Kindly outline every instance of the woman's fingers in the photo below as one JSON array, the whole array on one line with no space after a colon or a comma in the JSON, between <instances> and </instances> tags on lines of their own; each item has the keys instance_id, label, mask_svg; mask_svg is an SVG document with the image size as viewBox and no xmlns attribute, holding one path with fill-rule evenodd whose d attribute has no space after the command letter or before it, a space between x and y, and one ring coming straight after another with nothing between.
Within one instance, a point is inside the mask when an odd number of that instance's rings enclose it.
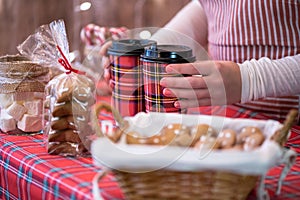
<instances>
[{"instance_id":1,"label":"woman's fingers","mask_svg":"<svg viewBox=\"0 0 300 200\"><path fill-rule=\"evenodd\" d=\"M214 64L215 66L214 62L210 61L203 61L201 62L190 63L178 64L171 64L167 66L166 67L166 72L169 73L181 74L190 75L208 75L212 73L215 69Z\"/></svg>"},{"instance_id":2,"label":"woman's fingers","mask_svg":"<svg viewBox=\"0 0 300 200\"><path fill-rule=\"evenodd\" d=\"M112 45L112 41L109 41L107 42L101 46L100 52L99 52L101 56L107 56L107 54L108 48Z\"/></svg>"},{"instance_id":3,"label":"woman's fingers","mask_svg":"<svg viewBox=\"0 0 300 200\"><path fill-rule=\"evenodd\" d=\"M102 66L104 71L103 76L105 81L108 83L111 77L110 70L110 62L109 58L107 54L108 48L112 45L112 41L109 41L102 45L102 46L100 50L100 52L99 52L102 57Z\"/></svg>"},{"instance_id":4,"label":"woman's fingers","mask_svg":"<svg viewBox=\"0 0 300 200\"><path fill-rule=\"evenodd\" d=\"M107 83L109 81L111 77L110 70L110 62L108 57L102 57L102 65L104 72L103 76Z\"/></svg>"},{"instance_id":5,"label":"woman's fingers","mask_svg":"<svg viewBox=\"0 0 300 200\"><path fill-rule=\"evenodd\" d=\"M203 88L207 88L207 84L205 78L206 77L194 76L190 76L188 77L165 77L161 79L160 84L160 85L164 87L181 88L191 88L196 89Z\"/></svg>"},{"instance_id":6,"label":"woman's fingers","mask_svg":"<svg viewBox=\"0 0 300 200\"><path fill-rule=\"evenodd\" d=\"M174 103L174 106L177 108L189 108L203 106L208 106L212 105L211 98L204 98L200 99L180 99Z\"/></svg>"},{"instance_id":7,"label":"woman's fingers","mask_svg":"<svg viewBox=\"0 0 300 200\"><path fill-rule=\"evenodd\" d=\"M209 91L206 89L172 89L166 88L163 90L163 94L168 97L174 97L188 99L194 99L209 98L210 96Z\"/></svg>"}]
</instances>

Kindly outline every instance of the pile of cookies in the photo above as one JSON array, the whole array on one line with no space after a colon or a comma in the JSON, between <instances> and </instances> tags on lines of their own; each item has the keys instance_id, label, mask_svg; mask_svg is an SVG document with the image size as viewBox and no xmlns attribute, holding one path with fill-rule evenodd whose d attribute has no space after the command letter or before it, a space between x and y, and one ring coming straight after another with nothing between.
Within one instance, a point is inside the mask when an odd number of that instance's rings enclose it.
<instances>
[{"instance_id":1,"label":"pile of cookies","mask_svg":"<svg viewBox=\"0 0 300 200\"><path fill-rule=\"evenodd\" d=\"M148 137L142 137L139 133L135 132L129 132L123 131L123 134L125 134L127 144L135 144L158 145L188 146L190 147L200 149L235 149L247 151L250 151L260 146L264 142L265 138L264 134L259 128L252 126L246 126L239 132L232 129L224 129L218 133L213 127L209 125L204 123L193 126L188 126L181 124L177 123L173 123L166 126L162 128L159 134Z\"/></svg>"},{"instance_id":2,"label":"pile of cookies","mask_svg":"<svg viewBox=\"0 0 300 200\"><path fill-rule=\"evenodd\" d=\"M227 150L231 149L234 150L251 151L261 146L265 140L266 137L261 129L255 126L246 125L238 130L224 126L222 130L217 131L214 127L206 123L201 123L189 126L181 123L170 123L161 128L158 132L159 133L149 136L144 135L150 133L141 133L134 130L131 126L132 122L122 118L118 111L108 104L99 102L95 104L93 109L94 111L92 119L95 132L101 137L105 136L115 143L124 142L127 144L138 145L159 145L164 146L168 145L173 146L189 147L197 149L214 149ZM102 125L99 124L98 116L102 110L112 113L118 126L113 129L113 131L103 132ZM136 121L139 123L144 123L140 121Z\"/></svg>"},{"instance_id":3,"label":"pile of cookies","mask_svg":"<svg viewBox=\"0 0 300 200\"><path fill-rule=\"evenodd\" d=\"M48 153L53 154L59 154L75 156L83 154L87 152L86 146L87 138L87 134L93 134L92 130L89 125L90 119L90 106L95 103L94 93L95 89L94 83L90 79L85 76L77 74L71 74L69 75L63 74L58 76L49 83L46 89L46 101L44 105L45 112L46 126L45 133L47 136L47 141Z\"/></svg>"}]
</instances>

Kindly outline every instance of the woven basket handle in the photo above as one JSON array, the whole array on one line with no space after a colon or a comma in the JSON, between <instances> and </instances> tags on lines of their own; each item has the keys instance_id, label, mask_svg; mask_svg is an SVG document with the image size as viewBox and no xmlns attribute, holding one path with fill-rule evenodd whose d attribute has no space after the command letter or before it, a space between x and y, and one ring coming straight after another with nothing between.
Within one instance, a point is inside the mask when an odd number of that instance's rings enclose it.
<instances>
[{"instance_id":1,"label":"woven basket handle","mask_svg":"<svg viewBox=\"0 0 300 200\"><path fill-rule=\"evenodd\" d=\"M100 189L98 184L100 180L102 180L108 173L108 171L104 170L102 171L97 173L93 178L92 182L93 186L92 190L94 199L97 200L104 200L104 199L101 194L101 189Z\"/></svg>"},{"instance_id":2,"label":"woven basket handle","mask_svg":"<svg viewBox=\"0 0 300 200\"><path fill-rule=\"evenodd\" d=\"M279 145L284 146L288 138L288 135L291 128L294 124L296 120L298 115L298 111L295 109L291 109L293 110L290 110L287 116L285 121L284 122L283 127L276 131L272 137L270 138L275 141L279 144Z\"/></svg>"},{"instance_id":3,"label":"woven basket handle","mask_svg":"<svg viewBox=\"0 0 300 200\"><path fill-rule=\"evenodd\" d=\"M109 136L109 138L116 142L119 140L123 132L129 127L129 123L125 120L122 117L119 112L110 105L106 103L102 102L99 102L95 104L92 112L92 124L96 132L99 137L103 137L104 135L100 126L98 117L100 114L102 110L112 113L113 116L118 125L117 129L115 130L112 136Z\"/></svg>"}]
</instances>

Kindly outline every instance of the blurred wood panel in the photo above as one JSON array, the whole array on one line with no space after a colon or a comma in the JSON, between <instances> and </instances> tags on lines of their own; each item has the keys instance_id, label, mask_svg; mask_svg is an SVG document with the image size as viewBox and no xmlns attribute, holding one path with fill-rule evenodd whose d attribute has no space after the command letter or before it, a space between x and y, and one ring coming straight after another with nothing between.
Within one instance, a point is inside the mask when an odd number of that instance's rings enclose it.
<instances>
[{"instance_id":1,"label":"blurred wood panel","mask_svg":"<svg viewBox=\"0 0 300 200\"><path fill-rule=\"evenodd\" d=\"M76 12L76 9L84 0L0 0L0 55L10 54L14 54L18 53L16 46L25 40L28 36L34 32L36 28L43 24L47 24L56 19L64 19L66 24L67 32L70 45L70 50L80 49L82 45L80 39L80 31L86 24L93 23L102 26L125 26L129 28L144 27L161 27L185 5L190 0L91 0L92 6L88 11Z\"/></svg>"},{"instance_id":2,"label":"blurred wood panel","mask_svg":"<svg viewBox=\"0 0 300 200\"><path fill-rule=\"evenodd\" d=\"M63 19L68 22L67 25L67 30L72 30L73 19L72 12L68 12L66 8L71 7L71 11L73 4L72 0L49 0L45 1L35 0L0 0L0 54L10 54L17 53L16 46L22 42L31 34L32 34L37 27L43 24L46 24L56 19Z\"/></svg>"}]
</instances>

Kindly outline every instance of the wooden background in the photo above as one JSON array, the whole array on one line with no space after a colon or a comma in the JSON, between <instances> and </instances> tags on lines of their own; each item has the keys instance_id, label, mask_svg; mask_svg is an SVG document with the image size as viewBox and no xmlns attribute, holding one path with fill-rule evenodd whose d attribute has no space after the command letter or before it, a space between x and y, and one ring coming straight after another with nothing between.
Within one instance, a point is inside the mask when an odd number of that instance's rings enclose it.
<instances>
[{"instance_id":1,"label":"wooden background","mask_svg":"<svg viewBox=\"0 0 300 200\"><path fill-rule=\"evenodd\" d=\"M92 7L87 11L75 12L76 8L85 0L0 0L0 55L13 54L18 53L16 46L24 41L30 34L34 33L36 28L43 24L47 24L54 20L63 19L66 25L68 38L70 45L70 51L82 49L82 43L80 40L80 31L86 24L93 23L102 26L112 26L114 27L125 26L131 29L141 27L161 27L185 5L190 1L188 0L90 0Z\"/></svg>"}]
</instances>

